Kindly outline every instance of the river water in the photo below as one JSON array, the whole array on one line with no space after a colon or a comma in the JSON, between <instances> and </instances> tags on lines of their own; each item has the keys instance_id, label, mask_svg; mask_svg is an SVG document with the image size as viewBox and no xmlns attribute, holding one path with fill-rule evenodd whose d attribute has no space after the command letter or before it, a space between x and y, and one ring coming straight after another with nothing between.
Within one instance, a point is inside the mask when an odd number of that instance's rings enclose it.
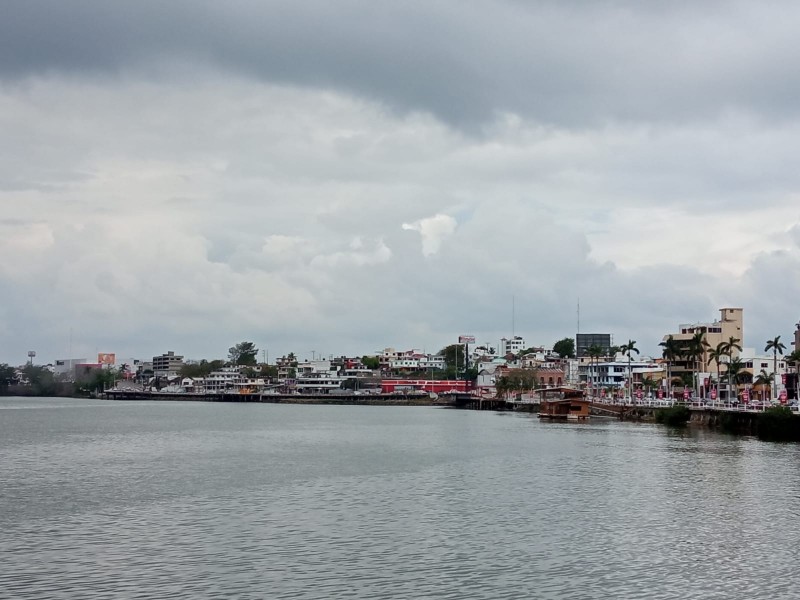
<instances>
[{"instance_id":1,"label":"river water","mask_svg":"<svg viewBox=\"0 0 800 600\"><path fill-rule=\"evenodd\" d=\"M800 521L800 451L799 446L772 444L700 430L675 431L659 426L602 421L585 424L549 424L528 415L411 407L313 406L2 398L0 408L0 598L272 598L276 599L553 598L797 598Z\"/></svg>"}]
</instances>

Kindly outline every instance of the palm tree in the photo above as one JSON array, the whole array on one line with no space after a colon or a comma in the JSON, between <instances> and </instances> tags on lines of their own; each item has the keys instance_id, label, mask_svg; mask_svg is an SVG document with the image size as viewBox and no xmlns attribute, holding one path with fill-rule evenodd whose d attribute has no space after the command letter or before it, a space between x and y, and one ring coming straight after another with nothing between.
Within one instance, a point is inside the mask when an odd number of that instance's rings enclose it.
<instances>
[{"instance_id":1,"label":"palm tree","mask_svg":"<svg viewBox=\"0 0 800 600\"><path fill-rule=\"evenodd\" d=\"M741 340L731 335L726 343L725 341L726 350L729 357L732 356L733 350L742 351L742 346L738 344Z\"/></svg>"},{"instance_id":2,"label":"palm tree","mask_svg":"<svg viewBox=\"0 0 800 600\"><path fill-rule=\"evenodd\" d=\"M765 386L769 387L770 393L770 397L772 397L771 389L773 388L772 384L774 380L774 373L768 374L763 368L754 381L754 385Z\"/></svg>"},{"instance_id":3,"label":"palm tree","mask_svg":"<svg viewBox=\"0 0 800 600\"><path fill-rule=\"evenodd\" d=\"M730 389L734 383L738 385L739 373L744 369L744 364L742 360L738 357L731 359L728 365L727 371L729 388Z\"/></svg>"},{"instance_id":4,"label":"palm tree","mask_svg":"<svg viewBox=\"0 0 800 600\"><path fill-rule=\"evenodd\" d=\"M780 342L780 336L778 336L773 339L767 341L765 348L765 352L773 351L773 377L777 372L777 355L779 352L782 356L786 346ZM775 386L771 386L771 399L775 400L774 399L772 392Z\"/></svg>"},{"instance_id":5,"label":"palm tree","mask_svg":"<svg viewBox=\"0 0 800 600\"><path fill-rule=\"evenodd\" d=\"M697 385L698 397L700 396L700 385L699 376L701 364L705 366L705 355L706 351L710 346L706 340L704 331L697 331L689 341L686 353L687 357L695 363L696 385Z\"/></svg>"},{"instance_id":6,"label":"palm tree","mask_svg":"<svg viewBox=\"0 0 800 600\"><path fill-rule=\"evenodd\" d=\"M637 341L629 340L627 344L623 344L621 347L621 353L628 356L628 400L630 401L632 397L632 372L631 365L632 353L640 354L638 349L635 345Z\"/></svg>"},{"instance_id":7,"label":"palm tree","mask_svg":"<svg viewBox=\"0 0 800 600\"><path fill-rule=\"evenodd\" d=\"M651 391L651 389L657 385L656 381L649 376L645 376L642 380L642 386L646 390L646 394L649 398Z\"/></svg>"},{"instance_id":8,"label":"palm tree","mask_svg":"<svg viewBox=\"0 0 800 600\"><path fill-rule=\"evenodd\" d=\"M721 342L709 352L709 360L713 360L716 364L717 370L717 376L716 393L717 399L720 399L719 388L719 383L721 379L720 372L720 364L722 357L729 356L726 342Z\"/></svg>"},{"instance_id":9,"label":"palm tree","mask_svg":"<svg viewBox=\"0 0 800 600\"><path fill-rule=\"evenodd\" d=\"M587 353L590 358L590 367L592 364L597 365L599 364L599 359L604 353L602 348L598 345L593 345L588 348ZM597 379L595 369L591 369L590 373L592 377L592 393L596 394L595 388L595 384Z\"/></svg>"},{"instance_id":10,"label":"palm tree","mask_svg":"<svg viewBox=\"0 0 800 600\"><path fill-rule=\"evenodd\" d=\"M667 377L669 398L671 401L673 397L671 371L672 363L677 359L680 354L680 344L670 335L658 345L663 348L662 353L662 357L667 361Z\"/></svg>"}]
</instances>

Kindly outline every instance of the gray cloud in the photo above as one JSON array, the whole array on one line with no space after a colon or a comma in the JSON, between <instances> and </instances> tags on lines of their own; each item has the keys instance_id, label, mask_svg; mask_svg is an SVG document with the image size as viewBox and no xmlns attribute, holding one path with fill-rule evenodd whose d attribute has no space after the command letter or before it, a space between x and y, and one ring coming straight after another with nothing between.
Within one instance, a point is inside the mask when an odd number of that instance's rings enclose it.
<instances>
[{"instance_id":1,"label":"gray cloud","mask_svg":"<svg viewBox=\"0 0 800 600\"><path fill-rule=\"evenodd\" d=\"M579 127L613 120L698 122L732 110L784 118L796 116L798 85L794 37L800 11L792 3L719 2L658 4L637 2L510 2L444 3L416 2L366 5L358 2L162 2L144 1L122 5L93 0L67 2L15 2L0 24L0 69L9 77L59 72L90 76L117 76L131 69L157 74L169 63L211 64L268 81L339 90L373 99L402 111L427 110L446 122L471 125L488 120L498 111L521 114L539 121Z\"/></svg>"},{"instance_id":2,"label":"gray cloud","mask_svg":"<svg viewBox=\"0 0 800 600\"><path fill-rule=\"evenodd\" d=\"M744 305L748 338L765 339L796 323L798 244L796 141L800 128L789 70L793 64L794 6L739 3L544 2L367 4L359 3L141 2L118 6L88 1L15 3L0 22L0 201L5 211L0 227L0 360L21 363L28 348L51 354L91 355L96 349L145 357L171 348L191 356L220 356L235 342L250 338L272 353L363 353L389 345L437 350L464 332L489 342L510 334L513 297L516 333L545 344L575 332L577 298L581 298L582 330L609 331L654 353L661 336L682 322L711 319L721 305Z\"/></svg>"}]
</instances>

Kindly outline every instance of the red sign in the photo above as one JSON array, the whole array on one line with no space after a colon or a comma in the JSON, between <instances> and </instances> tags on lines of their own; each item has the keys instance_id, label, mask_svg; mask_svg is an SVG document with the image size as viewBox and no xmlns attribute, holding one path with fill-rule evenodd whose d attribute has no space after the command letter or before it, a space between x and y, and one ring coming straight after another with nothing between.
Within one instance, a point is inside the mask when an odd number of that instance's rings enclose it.
<instances>
[{"instance_id":1,"label":"red sign","mask_svg":"<svg viewBox=\"0 0 800 600\"><path fill-rule=\"evenodd\" d=\"M663 392L662 390L658 390L658 398L661 399L663 398Z\"/></svg>"},{"instance_id":2,"label":"red sign","mask_svg":"<svg viewBox=\"0 0 800 600\"><path fill-rule=\"evenodd\" d=\"M717 391L716 389L712 389L711 392L711 397L712 399L716 399L717 397Z\"/></svg>"},{"instance_id":3,"label":"red sign","mask_svg":"<svg viewBox=\"0 0 800 600\"><path fill-rule=\"evenodd\" d=\"M787 402L787 394L786 390L781 390L781 391L779 395L780 403L782 404L786 404Z\"/></svg>"},{"instance_id":4,"label":"red sign","mask_svg":"<svg viewBox=\"0 0 800 600\"><path fill-rule=\"evenodd\" d=\"M744 403L748 403L749 401L749 392L748 390L744 390L742 393L742 400Z\"/></svg>"},{"instance_id":5,"label":"red sign","mask_svg":"<svg viewBox=\"0 0 800 600\"><path fill-rule=\"evenodd\" d=\"M683 395L684 400L687 400L689 397L689 392L688 390L684 390Z\"/></svg>"}]
</instances>

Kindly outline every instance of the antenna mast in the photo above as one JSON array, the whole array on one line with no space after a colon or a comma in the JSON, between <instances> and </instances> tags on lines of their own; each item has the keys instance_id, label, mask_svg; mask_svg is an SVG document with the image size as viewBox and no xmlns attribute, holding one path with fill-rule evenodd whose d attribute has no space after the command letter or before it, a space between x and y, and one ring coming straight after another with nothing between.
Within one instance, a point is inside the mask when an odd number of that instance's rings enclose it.
<instances>
[{"instance_id":1,"label":"antenna mast","mask_svg":"<svg viewBox=\"0 0 800 600\"><path fill-rule=\"evenodd\" d=\"M515 297L516 296L512 295L512 338L514 337L515 333Z\"/></svg>"}]
</instances>

